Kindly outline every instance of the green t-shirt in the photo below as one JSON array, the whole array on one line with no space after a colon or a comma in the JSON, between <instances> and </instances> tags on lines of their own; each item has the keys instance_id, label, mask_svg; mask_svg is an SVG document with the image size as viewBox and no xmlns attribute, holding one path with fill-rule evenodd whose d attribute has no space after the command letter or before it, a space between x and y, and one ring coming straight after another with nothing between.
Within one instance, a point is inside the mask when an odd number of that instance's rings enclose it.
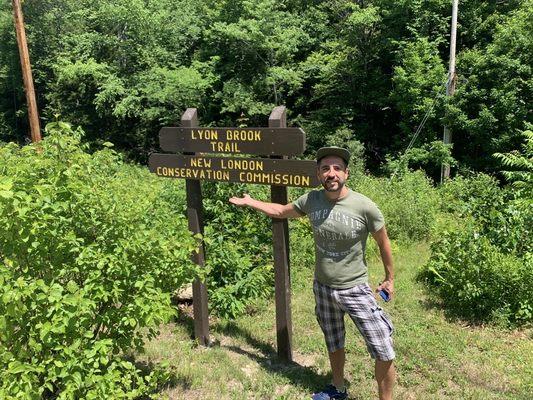
<instances>
[{"instance_id":1,"label":"green t-shirt","mask_svg":"<svg viewBox=\"0 0 533 400\"><path fill-rule=\"evenodd\" d=\"M314 233L316 262L315 279L322 284L339 289L344 289L368 282L368 272L365 257L366 243L369 233L374 233L384 226L383 216L375 203L363 195L349 189L347 195L336 202L328 199L323 189L321 190L314 190L302 196L293 203L297 210L309 217Z\"/></svg>"}]
</instances>

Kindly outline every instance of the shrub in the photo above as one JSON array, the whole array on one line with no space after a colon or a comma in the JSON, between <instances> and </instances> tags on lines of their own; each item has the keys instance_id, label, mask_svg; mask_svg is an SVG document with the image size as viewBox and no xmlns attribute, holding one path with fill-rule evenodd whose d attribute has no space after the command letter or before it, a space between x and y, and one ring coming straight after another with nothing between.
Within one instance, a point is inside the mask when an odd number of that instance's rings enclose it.
<instances>
[{"instance_id":1,"label":"shrub","mask_svg":"<svg viewBox=\"0 0 533 400\"><path fill-rule=\"evenodd\" d=\"M488 175L480 173L469 177L457 177L453 181L449 181L438 190L442 197L441 208L444 212L452 213L458 221L470 218L478 225L479 233L505 253L514 253L519 257L523 256L533 247L532 228L533 224L531 200L525 201L515 196L515 192L509 188L500 188L496 179Z\"/></svg>"},{"instance_id":2,"label":"shrub","mask_svg":"<svg viewBox=\"0 0 533 400\"><path fill-rule=\"evenodd\" d=\"M384 167L384 170L393 177L399 176L416 169L423 168L429 176L436 177L440 176L441 165L446 164L452 167L457 166L457 161L451 156L451 145L444 144L442 141L433 141L433 142L425 144L420 147L415 147L407 149L404 153L398 156L394 157L390 155L387 158L387 162Z\"/></svg>"},{"instance_id":3,"label":"shrub","mask_svg":"<svg viewBox=\"0 0 533 400\"><path fill-rule=\"evenodd\" d=\"M471 215L475 218L481 217L487 213L487 209L500 207L504 202L504 193L500 187L498 181L492 176L482 173L476 173L469 176L458 176L451 180L447 180L438 190L441 200L440 207L443 212L452 213L461 218L466 215Z\"/></svg>"},{"instance_id":4,"label":"shrub","mask_svg":"<svg viewBox=\"0 0 533 400\"><path fill-rule=\"evenodd\" d=\"M522 257L504 253L487 238L481 235L473 220L468 220L459 230L444 232L440 238L431 244L432 255L419 276L436 290L446 307L453 313L464 318L482 322L493 321L511 325L529 324L533 319L533 294L530 286L533 281L533 258L530 253Z\"/></svg>"},{"instance_id":5,"label":"shrub","mask_svg":"<svg viewBox=\"0 0 533 400\"><path fill-rule=\"evenodd\" d=\"M290 249L289 253L290 257L290 267L309 267L314 268L315 264L315 246L312 227L308 217L301 218L289 221L290 245Z\"/></svg>"},{"instance_id":6,"label":"shrub","mask_svg":"<svg viewBox=\"0 0 533 400\"><path fill-rule=\"evenodd\" d=\"M432 255L420 273L420 277L433 287L449 310L462 317L484 322L490 321L511 325L520 325L530 323L533 319L533 298L529 286L533 279L532 266L533 231L533 208L531 202L516 197L514 192L507 188L500 188L494 178L484 174L477 174L470 177L459 177L445 183L439 190L442 198L441 209L453 216L455 223L451 224L438 235L431 245Z\"/></svg>"},{"instance_id":7,"label":"shrub","mask_svg":"<svg viewBox=\"0 0 533 400\"><path fill-rule=\"evenodd\" d=\"M157 370L147 375L122 356L142 347L144 335L154 337L158 325L173 315L169 293L194 278L198 273L188 259L197 244L187 231L184 219L169 198L176 187L174 182L156 178L143 169L123 164L119 156L109 148L88 155L79 144L80 131L73 131L69 125L58 122L46 126L48 137L39 144L20 148L12 144L0 147L0 311L0 398L130 398L150 393L160 376Z\"/></svg>"},{"instance_id":8,"label":"shrub","mask_svg":"<svg viewBox=\"0 0 533 400\"><path fill-rule=\"evenodd\" d=\"M495 153L494 157L498 158L506 168L511 168L511 170L503 170L501 172L506 179L512 183L512 185L520 191L519 195L531 199L533 192L533 131L529 129L522 132L525 141L522 145L521 151L515 150L508 153ZM533 128L533 124L528 124L529 128Z\"/></svg>"},{"instance_id":9,"label":"shrub","mask_svg":"<svg viewBox=\"0 0 533 400\"><path fill-rule=\"evenodd\" d=\"M272 231L270 219L257 211L247 208L238 208L228 202L231 196L240 196L244 192L264 201L268 201L269 187L256 185L224 184L205 182L203 186L205 221L206 264L208 272L207 280L210 306L218 315L229 318L233 318L245 312L248 306L255 300L265 297L273 291L272 253Z\"/></svg>"},{"instance_id":10,"label":"shrub","mask_svg":"<svg viewBox=\"0 0 533 400\"><path fill-rule=\"evenodd\" d=\"M396 179L377 178L369 176L362 176L358 180L348 183L353 187L374 201L384 214L389 235L393 239L403 241L422 240L429 237L438 209L438 196L430 181L421 170L414 172L407 172Z\"/></svg>"}]
</instances>

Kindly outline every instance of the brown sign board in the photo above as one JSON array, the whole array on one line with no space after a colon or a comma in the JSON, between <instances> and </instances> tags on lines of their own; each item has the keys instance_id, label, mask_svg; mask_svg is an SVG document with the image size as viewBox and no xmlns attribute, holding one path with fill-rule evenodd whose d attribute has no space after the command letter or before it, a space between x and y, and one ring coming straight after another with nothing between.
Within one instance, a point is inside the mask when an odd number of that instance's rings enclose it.
<instances>
[{"instance_id":1,"label":"brown sign board","mask_svg":"<svg viewBox=\"0 0 533 400\"><path fill-rule=\"evenodd\" d=\"M292 156L302 154L305 149L305 132L299 128L219 128L197 127L163 127L159 133L160 146L164 151L173 152L247 154L262 155L281 155Z\"/></svg>"},{"instance_id":2,"label":"brown sign board","mask_svg":"<svg viewBox=\"0 0 533 400\"><path fill-rule=\"evenodd\" d=\"M316 172L316 162L303 160L270 159L254 158L220 157L215 157L199 155L160 154L154 153L149 156L149 168L151 172L163 177L180 178L198 180L263 184L277 186L317 187L319 183Z\"/></svg>"}]
</instances>

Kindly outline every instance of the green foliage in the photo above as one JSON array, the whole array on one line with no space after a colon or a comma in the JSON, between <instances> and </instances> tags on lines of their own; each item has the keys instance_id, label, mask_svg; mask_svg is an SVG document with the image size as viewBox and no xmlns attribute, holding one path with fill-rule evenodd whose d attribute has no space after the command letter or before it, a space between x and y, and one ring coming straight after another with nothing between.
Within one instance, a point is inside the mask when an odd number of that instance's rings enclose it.
<instances>
[{"instance_id":1,"label":"green foliage","mask_svg":"<svg viewBox=\"0 0 533 400\"><path fill-rule=\"evenodd\" d=\"M189 234L179 208L172 202L176 184L155 178L143 169L124 164L107 142L104 149L89 155L79 143L82 133L64 122L47 124L45 141L21 148L11 143L0 148L0 255L0 398L130 398L149 394L165 375L158 369L145 374L123 357L133 350L142 348L144 338L156 335L158 326L173 314L169 293L198 275L189 260L190 252L196 248L196 241Z\"/></svg>"},{"instance_id":2,"label":"green foliage","mask_svg":"<svg viewBox=\"0 0 533 400\"><path fill-rule=\"evenodd\" d=\"M439 194L442 199L441 204L442 211L455 214L459 219L466 215L473 215L475 218L480 217L485 213L486 207L500 207L503 203L503 193L498 184L497 180L491 176L483 173L479 173L469 176L458 176L451 180L446 181L439 189Z\"/></svg>"},{"instance_id":3,"label":"green foliage","mask_svg":"<svg viewBox=\"0 0 533 400\"><path fill-rule=\"evenodd\" d=\"M385 218L389 235L393 239L403 241L423 240L429 237L438 211L439 199L430 181L421 170L414 172L407 172L396 179L376 178L369 176L364 176L354 181L352 185L361 193L367 196L377 204L383 213Z\"/></svg>"},{"instance_id":4,"label":"green foliage","mask_svg":"<svg viewBox=\"0 0 533 400\"><path fill-rule=\"evenodd\" d=\"M440 169L442 164L447 164L453 167L458 164L451 154L451 145L447 145L440 141L434 141L419 147L414 147L407 150L401 155L396 158L388 157L388 161L384 168L387 173L394 177L404 174L412 168L423 168L427 171L432 171L435 176L440 175Z\"/></svg>"},{"instance_id":5,"label":"green foliage","mask_svg":"<svg viewBox=\"0 0 533 400\"><path fill-rule=\"evenodd\" d=\"M533 132L529 130L522 132L526 142L522 146L522 152L518 151L513 151L509 153L495 153L494 156L499 159L506 168L510 168L513 170L505 170L501 172L510 183L520 191L520 195L527 199L531 200L533 193Z\"/></svg>"},{"instance_id":6,"label":"green foliage","mask_svg":"<svg viewBox=\"0 0 533 400\"><path fill-rule=\"evenodd\" d=\"M248 126L264 126L273 106L283 104L289 109L289 123L303 127L307 134L310 152L331 141L338 132L350 132L348 139L362 143L368 170L378 171L388 155L403 152L424 115L430 113L416 144L419 149L440 138L444 122L451 126L455 146L452 154L462 168L494 171L499 167L491 154L517 148L526 121L531 122L528 107L531 102L531 0L490 1L474 0L461 5L457 61L458 81L454 100L443 100L449 52L449 24L451 8L449 0L401 0L337 1L211 0L118 0L45 0L24 2L24 12L41 117L50 121L58 114L83 126L87 133L84 139L98 148L102 142L110 141L133 158L144 161L148 153L157 148L157 132L162 125L176 123L185 107L197 107L204 125L234 126L240 115L249 119ZM27 129L27 118L10 2L0 3L0 139L23 142ZM435 177L432 165L424 166Z\"/></svg>"},{"instance_id":7,"label":"green foliage","mask_svg":"<svg viewBox=\"0 0 533 400\"><path fill-rule=\"evenodd\" d=\"M314 268L315 262L315 246L312 227L308 218L300 218L289 221L290 248L289 252L290 260L290 265L296 268L301 267Z\"/></svg>"},{"instance_id":8,"label":"green foliage","mask_svg":"<svg viewBox=\"0 0 533 400\"><path fill-rule=\"evenodd\" d=\"M460 229L441 233L440 237L432 243L432 256L422 271L421 278L431 285L449 311L464 318L482 322L497 322L501 324L521 325L533 322L533 296L529 283L533 281L533 258L529 252L523 258L502 251L500 247L492 244L490 239L484 236L473 220L467 220Z\"/></svg>"},{"instance_id":9,"label":"green foliage","mask_svg":"<svg viewBox=\"0 0 533 400\"><path fill-rule=\"evenodd\" d=\"M498 166L495 159L489 156L496 152L506 152L516 148L522 139L520 132L527 128L527 122L532 123L529 106L532 102L531 94L533 41L533 24L531 24L533 5L532 0L525 0L506 18L502 18L500 23L495 25L492 40L489 44L464 50L457 58L457 67L461 74L453 101L449 104L447 122L454 133L455 153L457 158L467 165L477 170L497 170Z\"/></svg>"},{"instance_id":10,"label":"green foliage","mask_svg":"<svg viewBox=\"0 0 533 400\"><path fill-rule=\"evenodd\" d=\"M207 279L208 285L210 306L217 314L225 317L232 318L244 313L255 300L263 298L272 293L273 287L272 252L272 239L271 222L267 217L251 209L240 209L229 203L228 199L235 195L241 195L245 189L245 185L239 184L221 184L206 182L203 186L204 203L206 226L204 235L206 246L206 265L209 271ZM246 192L256 198L266 200L269 191L267 186L246 186Z\"/></svg>"},{"instance_id":11,"label":"green foliage","mask_svg":"<svg viewBox=\"0 0 533 400\"><path fill-rule=\"evenodd\" d=\"M297 67L298 53L307 48L312 40L295 14L291 13L285 3L273 0L263 0L257 1L238 0L229 2L210 1L209 17L214 21L206 35L205 54L211 57L218 56L217 71L223 84L218 89L218 97L221 103L220 110L222 114L244 113L249 116L262 119L269 114L274 106L285 102L287 97L297 92L302 87L305 76L303 71Z\"/></svg>"},{"instance_id":12,"label":"green foliage","mask_svg":"<svg viewBox=\"0 0 533 400\"><path fill-rule=\"evenodd\" d=\"M533 241L531 233L533 210L531 200L525 202L516 197L516 191L500 188L496 179L485 174L478 174L471 177L459 177L447 182L438 190L442 199L441 209L446 212L452 213L457 220L467 220L471 219L477 224L479 233L487 238L503 252L516 254L521 257L526 255L533 247Z\"/></svg>"},{"instance_id":13,"label":"green foliage","mask_svg":"<svg viewBox=\"0 0 533 400\"><path fill-rule=\"evenodd\" d=\"M505 324L518 325L527 324L533 321L533 298L530 288L532 277L533 258L531 251L533 247L533 208L530 201L524 202L511 191L499 187L495 179L485 174L479 174L469 178L459 177L447 182L439 191L442 197L442 210L453 214L457 223L450 224L436 234L431 246L432 250L431 258L422 270L420 276L435 289L439 296L450 311L462 317L484 322L489 321Z\"/></svg>"},{"instance_id":14,"label":"green foliage","mask_svg":"<svg viewBox=\"0 0 533 400\"><path fill-rule=\"evenodd\" d=\"M446 71L438 52L438 43L430 43L427 38L423 37L415 41L406 43L398 54L398 65L394 69L393 83L394 87L391 97L402 116L399 126L404 134L402 143L405 147L428 111L428 120L423 129L423 133L420 142L425 143L431 140L435 141L441 135L442 127L440 122L436 117L440 110L445 92Z\"/></svg>"}]
</instances>

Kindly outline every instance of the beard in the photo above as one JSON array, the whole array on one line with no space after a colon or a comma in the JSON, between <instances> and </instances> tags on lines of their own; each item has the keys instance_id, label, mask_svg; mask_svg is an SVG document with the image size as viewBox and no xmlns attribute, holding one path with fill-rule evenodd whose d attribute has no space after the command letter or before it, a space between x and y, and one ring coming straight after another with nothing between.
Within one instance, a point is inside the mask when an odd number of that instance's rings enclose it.
<instances>
[{"instance_id":1,"label":"beard","mask_svg":"<svg viewBox=\"0 0 533 400\"><path fill-rule=\"evenodd\" d=\"M346 181L342 179L336 179L338 180L332 179L327 179L321 181L323 187L326 191L331 192L337 192L341 190L344 186ZM337 185L334 184L336 183Z\"/></svg>"}]
</instances>

